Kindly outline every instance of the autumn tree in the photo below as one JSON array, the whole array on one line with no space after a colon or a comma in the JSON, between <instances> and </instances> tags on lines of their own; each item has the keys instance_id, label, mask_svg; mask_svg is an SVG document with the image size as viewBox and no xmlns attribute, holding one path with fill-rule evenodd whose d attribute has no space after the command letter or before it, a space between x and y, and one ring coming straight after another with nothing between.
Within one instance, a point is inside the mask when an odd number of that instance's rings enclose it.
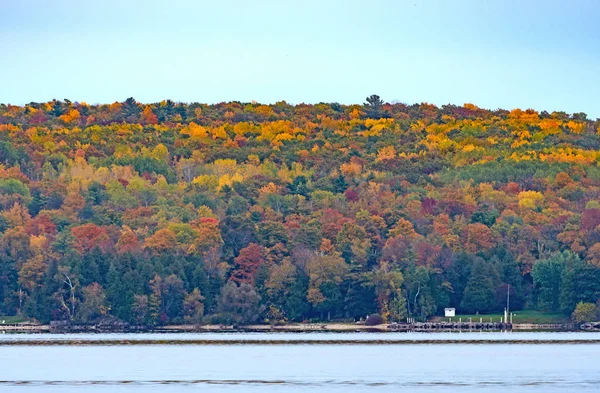
<instances>
[{"instance_id":1,"label":"autumn tree","mask_svg":"<svg viewBox=\"0 0 600 393\"><path fill-rule=\"evenodd\" d=\"M263 254L263 249L258 245L254 243L250 243L247 247L241 250L239 255L235 259L235 268L231 275L231 279L237 283L254 283L254 277L259 267L265 262Z\"/></svg>"},{"instance_id":2,"label":"autumn tree","mask_svg":"<svg viewBox=\"0 0 600 393\"><path fill-rule=\"evenodd\" d=\"M110 247L110 239L105 229L94 224L85 224L80 226L74 227L70 230L74 238L73 248L82 254L89 252L96 247L97 247L105 251Z\"/></svg>"},{"instance_id":3,"label":"autumn tree","mask_svg":"<svg viewBox=\"0 0 600 393\"><path fill-rule=\"evenodd\" d=\"M592 322L597 320L600 316L599 311L595 303L589 303L579 302L576 306L571 316L571 317L574 322L579 324L587 322Z\"/></svg>"},{"instance_id":4,"label":"autumn tree","mask_svg":"<svg viewBox=\"0 0 600 393\"><path fill-rule=\"evenodd\" d=\"M374 94L363 105L223 102L215 104L174 102L140 103L134 99L97 105L61 100L0 106L0 309L3 314L35 318L44 323L59 319L98 319L107 314L141 326L207 320L235 322L245 311L220 310L235 317L218 320L219 302L226 286L228 295L253 294L259 297L260 318L275 323L320 318L361 318L377 312L389 320L403 320L406 315L424 321L448 307L499 310L510 292L512 310L531 304L540 309L571 314L580 302L595 303L600 293L600 171L597 166L600 123L581 113L539 112L530 109L490 110L473 105L389 104ZM255 304L237 299L238 304Z\"/></svg>"},{"instance_id":5,"label":"autumn tree","mask_svg":"<svg viewBox=\"0 0 600 393\"><path fill-rule=\"evenodd\" d=\"M404 281L404 277L400 271L395 271L391 269L388 263L383 262L377 269L373 271L371 280L373 281L376 290L380 314L385 320L391 319L396 321L400 321L406 318L407 313L406 306L406 300L402 292L402 285Z\"/></svg>"},{"instance_id":6,"label":"autumn tree","mask_svg":"<svg viewBox=\"0 0 600 393\"><path fill-rule=\"evenodd\" d=\"M152 251L154 253L158 254L162 252L175 250L177 246L177 238L175 233L171 230L167 228L164 228L159 230L153 235L145 239L145 247Z\"/></svg>"},{"instance_id":7,"label":"autumn tree","mask_svg":"<svg viewBox=\"0 0 600 393\"><path fill-rule=\"evenodd\" d=\"M276 310L280 320L297 320L308 311L308 306L305 299L308 284L306 278L299 273L295 265L292 264L289 258L285 258L281 264L274 264L270 266L268 278L265 283L265 288L269 303L269 310Z\"/></svg>"},{"instance_id":8,"label":"autumn tree","mask_svg":"<svg viewBox=\"0 0 600 393\"><path fill-rule=\"evenodd\" d=\"M310 303L322 313L327 312L329 320L331 316L331 313L338 309L342 300L339 285L342 281L343 277L349 267L339 255L316 255L310 259L306 266L310 282L307 297Z\"/></svg>"}]
</instances>

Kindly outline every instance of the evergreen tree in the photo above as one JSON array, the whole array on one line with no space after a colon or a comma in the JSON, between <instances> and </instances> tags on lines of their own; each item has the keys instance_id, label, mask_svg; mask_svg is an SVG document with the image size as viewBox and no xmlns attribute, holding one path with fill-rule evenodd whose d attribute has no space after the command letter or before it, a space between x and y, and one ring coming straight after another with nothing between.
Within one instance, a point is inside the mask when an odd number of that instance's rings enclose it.
<instances>
[{"instance_id":1,"label":"evergreen tree","mask_svg":"<svg viewBox=\"0 0 600 393\"><path fill-rule=\"evenodd\" d=\"M563 273L566 267L568 261L579 258L571 252L566 251L563 253L556 253L547 259L539 261L533 266L532 275L537 296L537 303L539 308L556 311L560 309L560 301L562 289Z\"/></svg>"},{"instance_id":2,"label":"evergreen tree","mask_svg":"<svg viewBox=\"0 0 600 393\"><path fill-rule=\"evenodd\" d=\"M568 314L572 313L578 303L594 303L600 299L600 267L583 262L577 255L572 255L566 262L561 279L560 302L560 307L562 311Z\"/></svg>"},{"instance_id":3,"label":"evergreen tree","mask_svg":"<svg viewBox=\"0 0 600 393\"><path fill-rule=\"evenodd\" d=\"M495 287L493 280L493 275L489 266L481 260L474 263L461 303L461 311L467 313L484 313L492 311L496 305L495 296Z\"/></svg>"}]
</instances>

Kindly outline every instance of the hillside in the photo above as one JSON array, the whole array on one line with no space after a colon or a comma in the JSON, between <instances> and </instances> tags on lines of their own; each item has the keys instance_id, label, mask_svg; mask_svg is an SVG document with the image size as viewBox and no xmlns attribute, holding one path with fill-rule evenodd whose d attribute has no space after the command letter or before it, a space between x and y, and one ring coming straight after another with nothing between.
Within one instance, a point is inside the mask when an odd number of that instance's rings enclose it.
<instances>
[{"instance_id":1,"label":"hillside","mask_svg":"<svg viewBox=\"0 0 600 393\"><path fill-rule=\"evenodd\" d=\"M94 320L108 314L127 321L149 324L212 322L246 322L340 318L355 319L378 312L388 320L425 319L451 305L463 313L502 311L510 287L511 309L533 308L570 314L578 302L596 303L600 294L600 121L591 121L582 113L486 110L471 104L448 106L389 104L372 95L363 105L259 103L183 104L170 101L143 105L132 99L103 106L64 101L0 107L0 315L22 315L44 321L59 319Z\"/></svg>"}]
</instances>

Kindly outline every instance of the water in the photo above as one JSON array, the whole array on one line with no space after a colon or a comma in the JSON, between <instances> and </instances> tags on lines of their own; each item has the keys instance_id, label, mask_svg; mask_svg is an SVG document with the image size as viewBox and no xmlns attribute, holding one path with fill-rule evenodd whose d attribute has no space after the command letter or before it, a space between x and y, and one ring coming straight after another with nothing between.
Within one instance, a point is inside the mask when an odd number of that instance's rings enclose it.
<instances>
[{"instance_id":1,"label":"water","mask_svg":"<svg viewBox=\"0 0 600 393\"><path fill-rule=\"evenodd\" d=\"M328 391L360 392L370 389L380 392L396 392L402 389L418 392L545 392L596 391L600 390L600 334L591 333L394 333L380 334L358 333L343 334L337 333L174 334L38 335L0 335L0 392L283 392ZM73 343L85 341L86 345L47 345ZM179 345L151 344L168 341ZM205 344L217 339L220 344ZM386 345L371 343L380 340ZM400 339L404 344L394 344Z\"/></svg>"}]
</instances>

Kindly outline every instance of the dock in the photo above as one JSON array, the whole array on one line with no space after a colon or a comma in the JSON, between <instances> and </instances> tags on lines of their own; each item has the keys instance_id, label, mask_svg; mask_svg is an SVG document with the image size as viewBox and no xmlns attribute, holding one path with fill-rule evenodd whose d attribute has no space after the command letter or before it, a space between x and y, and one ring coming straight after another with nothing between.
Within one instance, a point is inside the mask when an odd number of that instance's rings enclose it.
<instances>
[{"instance_id":1,"label":"dock","mask_svg":"<svg viewBox=\"0 0 600 393\"><path fill-rule=\"evenodd\" d=\"M388 331L405 332L437 332L460 331L511 331L513 328L513 324L509 323L493 322L414 322L410 323L393 323L388 325Z\"/></svg>"}]
</instances>

